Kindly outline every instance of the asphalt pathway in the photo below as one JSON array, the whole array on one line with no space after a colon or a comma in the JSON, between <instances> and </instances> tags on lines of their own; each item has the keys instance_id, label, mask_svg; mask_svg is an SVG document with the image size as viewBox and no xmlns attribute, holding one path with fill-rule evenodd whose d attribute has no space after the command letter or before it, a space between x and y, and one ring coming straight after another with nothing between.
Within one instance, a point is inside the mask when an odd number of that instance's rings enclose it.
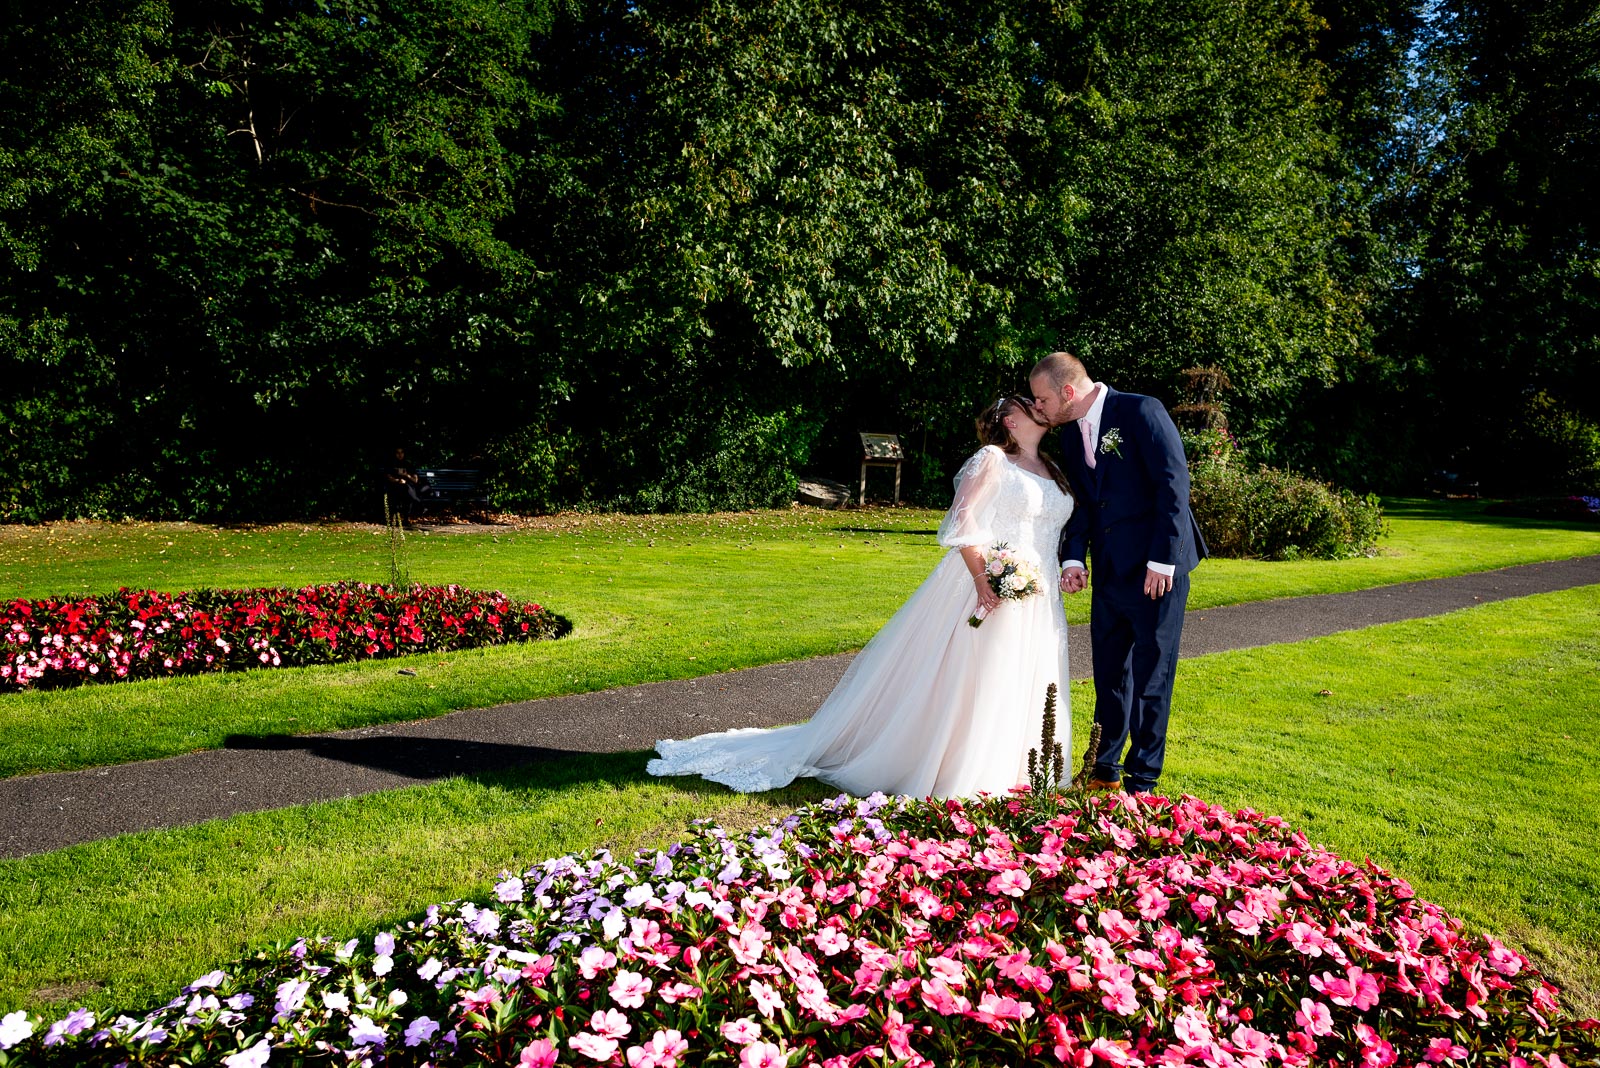
<instances>
[{"instance_id":1,"label":"asphalt pathway","mask_svg":"<svg viewBox=\"0 0 1600 1068\"><path fill-rule=\"evenodd\" d=\"M240 813L353 796L587 753L650 749L656 740L736 727L775 726L807 719L843 673L851 656L839 655L706 676L462 711L434 719L368 727L325 735L232 736L226 747L159 760L0 780L0 857L18 857L130 832L187 825ZM1600 583L1600 555L1350 592L1265 601L1189 612L1180 653L1186 657L1307 639L1385 623L1440 614L1483 603ZM1071 628L1072 678L1088 677L1090 666L1087 627Z\"/></svg>"}]
</instances>

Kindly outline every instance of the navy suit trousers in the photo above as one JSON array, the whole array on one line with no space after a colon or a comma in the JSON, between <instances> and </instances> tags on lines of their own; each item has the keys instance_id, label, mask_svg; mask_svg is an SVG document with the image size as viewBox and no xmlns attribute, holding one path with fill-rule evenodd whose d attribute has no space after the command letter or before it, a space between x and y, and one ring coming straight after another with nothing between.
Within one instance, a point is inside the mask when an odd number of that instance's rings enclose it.
<instances>
[{"instance_id":1,"label":"navy suit trousers","mask_svg":"<svg viewBox=\"0 0 1600 1068\"><path fill-rule=\"evenodd\" d=\"M1094 777L1108 781L1122 780L1127 791L1136 792L1152 790L1161 772L1180 640L1190 582L1187 572L1178 573L1168 594L1155 601L1143 593L1144 569L1131 577L1094 583L1091 608L1091 629L1096 700L1094 719L1102 730Z\"/></svg>"}]
</instances>

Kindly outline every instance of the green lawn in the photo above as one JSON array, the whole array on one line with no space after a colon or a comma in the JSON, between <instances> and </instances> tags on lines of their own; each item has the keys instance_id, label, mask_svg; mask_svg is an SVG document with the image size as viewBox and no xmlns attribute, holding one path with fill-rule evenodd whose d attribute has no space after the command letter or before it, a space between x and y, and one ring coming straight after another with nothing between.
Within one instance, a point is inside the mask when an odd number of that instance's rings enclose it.
<instances>
[{"instance_id":1,"label":"green lawn","mask_svg":"<svg viewBox=\"0 0 1600 1068\"><path fill-rule=\"evenodd\" d=\"M1478 929L1493 930L1537 956L1577 1006L1591 1013L1600 1008L1600 858L1591 841L1600 819L1600 740L1592 729L1593 685L1600 659L1600 587L1587 587L1294 644L1224 654L1182 662L1164 789L1285 815L1316 839L1353 858L1370 855ZM809 784L776 797L739 798L690 780L649 781L642 773L644 753L608 756L225 820L193 828L144 833L0 863L0 909L8 923L0 948L0 1011L55 1001L126 1007L155 999L253 944L313 931L350 937L414 913L429 902L485 892L498 869L590 845L662 842L693 815L752 821L825 791ZM1074 748L1085 738L1092 688L1073 686Z\"/></svg>"},{"instance_id":2,"label":"green lawn","mask_svg":"<svg viewBox=\"0 0 1600 1068\"><path fill-rule=\"evenodd\" d=\"M932 535L940 514L911 508L839 513L802 510L711 516L604 516L559 518L522 531L416 534L407 541L413 579L497 588L548 604L575 622L574 634L558 642L373 663L95 686L0 697L0 776L125 762L220 746L229 734L307 733L439 715L457 709L702 674L859 648L908 595L941 555ZM388 564L384 531L343 526L288 526L230 529L184 524L86 524L0 528L0 595L25 596L110 590L122 585L177 589L385 578ZM1485 517L1474 503L1392 502L1392 532L1376 557L1333 562L1209 561L1195 573L1191 605L1197 608L1299 594L1330 592L1600 552L1600 527ZM1087 596L1068 601L1073 621L1087 619Z\"/></svg>"}]
</instances>

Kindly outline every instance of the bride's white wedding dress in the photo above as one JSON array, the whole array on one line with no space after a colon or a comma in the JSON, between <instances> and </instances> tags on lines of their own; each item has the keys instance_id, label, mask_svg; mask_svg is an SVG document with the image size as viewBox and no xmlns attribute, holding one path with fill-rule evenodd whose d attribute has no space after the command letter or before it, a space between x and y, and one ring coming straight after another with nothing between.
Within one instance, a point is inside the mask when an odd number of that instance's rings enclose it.
<instances>
[{"instance_id":1,"label":"bride's white wedding dress","mask_svg":"<svg viewBox=\"0 0 1600 1068\"><path fill-rule=\"evenodd\" d=\"M1067 626L1058 586L1057 540L1074 504L1051 480L1014 465L998 446L985 446L965 463L957 477L955 500L939 528L939 543L951 549L928 578L852 662L836 687L808 723L768 730L744 729L658 742L647 771L657 776L696 774L744 793L774 789L803 776L815 777L857 796L874 792L943 797L1002 792L1026 780L1026 753L1039 742L1046 688L1052 682L1059 687L1057 735L1069 751ZM977 629L967 623L977 604L975 585L958 551L962 546L990 547L1002 541L1040 566L1044 589L1039 595L1002 602Z\"/></svg>"}]
</instances>

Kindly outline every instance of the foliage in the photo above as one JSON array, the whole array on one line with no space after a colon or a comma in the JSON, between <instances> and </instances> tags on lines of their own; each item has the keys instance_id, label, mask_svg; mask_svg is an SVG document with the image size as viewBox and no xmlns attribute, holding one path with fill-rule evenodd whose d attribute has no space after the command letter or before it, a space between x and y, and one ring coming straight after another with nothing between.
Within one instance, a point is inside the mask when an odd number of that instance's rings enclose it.
<instances>
[{"instance_id":1,"label":"foliage","mask_svg":"<svg viewBox=\"0 0 1600 1068\"><path fill-rule=\"evenodd\" d=\"M1279 820L1184 800L1084 799L1042 823L1020 799L892 801L877 795L807 808L741 841L704 824L673 849L618 861L605 852L554 859L498 882L494 901L433 906L423 921L364 940L304 939L195 979L166 1007L104 1026L82 1009L46 1027L23 1012L7 1016L0 1044L36 1063L173 1063L191 1053L235 1066L264 1063L272 1052L331 1062L353 1055L398 1064L595 1062L669 1068L719 1057L748 1065L845 1065L887 1054L912 1065L1103 1061L1127 1067L1164 1062L1164 1056L1251 1057L1293 1065L1324 1059L1380 1064L1518 1056L1552 1064L1600 1054L1594 1023L1563 1016L1550 986L1526 959L1492 938L1464 935L1460 923L1386 872L1317 849Z\"/></svg>"},{"instance_id":2,"label":"foliage","mask_svg":"<svg viewBox=\"0 0 1600 1068\"><path fill-rule=\"evenodd\" d=\"M1484 464L1495 484L1515 488L1518 493L1580 494L1600 490L1600 422L1583 418L1546 392L1533 394L1504 429L1504 438L1493 462Z\"/></svg>"},{"instance_id":3,"label":"foliage","mask_svg":"<svg viewBox=\"0 0 1600 1068\"><path fill-rule=\"evenodd\" d=\"M1600 32L1588 0L1442 0L1416 42L1413 84L1394 171L1401 180L1392 195L1403 236L1400 263L1405 272L1381 321L1382 368L1365 382L1367 396L1350 399L1381 416L1391 412L1418 425L1414 446L1395 450L1420 467L1460 471L1492 493L1520 492L1529 470L1522 462L1503 463L1518 417L1515 398L1544 393L1570 415L1591 425L1600 421L1600 253L1595 252L1592 191L1600 181Z\"/></svg>"},{"instance_id":4,"label":"foliage","mask_svg":"<svg viewBox=\"0 0 1600 1068\"><path fill-rule=\"evenodd\" d=\"M1335 559L1373 552L1384 527L1381 504L1376 495L1362 495L1303 476L1265 466L1254 468L1213 464L1197 466L1191 477L1191 505L1212 555L1292 560L1302 556Z\"/></svg>"},{"instance_id":5,"label":"foliage","mask_svg":"<svg viewBox=\"0 0 1600 1068\"><path fill-rule=\"evenodd\" d=\"M498 5L490 0L390 0L378 5L145 1L61 6L0 28L0 103L14 119L0 134L0 366L17 386L0 399L0 518L376 514L371 474L397 443L420 460L487 465L498 505L536 512L579 504L636 509L740 507L786 500L802 466L847 474L856 430L896 430L909 445L907 496L937 505L971 444L970 412L1052 347L1076 346L1119 385L1161 391L1177 367L1215 362L1240 382L1251 442L1277 442L1300 389L1327 380L1361 334L1371 283L1338 192L1336 128L1358 122L1329 103L1329 85L1366 85L1394 64L1372 48L1361 82L1325 60L1371 42L1302 0L1255 4L942 2L879 10L803 0Z\"/></svg>"},{"instance_id":6,"label":"foliage","mask_svg":"<svg viewBox=\"0 0 1600 1068\"><path fill-rule=\"evenodd\" d=\"M1217 429L1181 430L1181 438L1191 471L1225 469L1242 463L1245 459L1245 453L1232 433L1226 427Z\"/></svg>"},{"instance_id":7,"label":"foliage","mask_svg":"<svg viewBox=\"0 0 1600 1068\"><path fill-rule=\"evenodd\" d=\"M360 583L339 583L297 589L201 590L176 594L120 589L116 594L72 599L12 600L0 614L0 691L273 667L333 663L558 637L570 630L570 623L537 604L519 604L499 592L477 592L456 586L385 587Z\"/></svg>"}]
</instances>

